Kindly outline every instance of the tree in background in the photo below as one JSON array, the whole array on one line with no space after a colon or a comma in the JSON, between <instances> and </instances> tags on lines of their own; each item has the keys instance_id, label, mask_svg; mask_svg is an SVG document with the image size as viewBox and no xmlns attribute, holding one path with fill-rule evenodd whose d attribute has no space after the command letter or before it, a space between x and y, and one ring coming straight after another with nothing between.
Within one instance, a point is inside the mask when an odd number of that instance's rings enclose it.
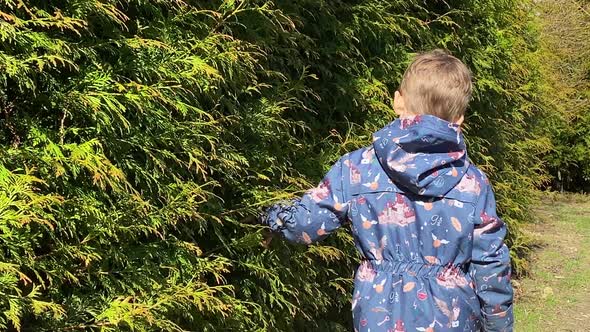
<instances>
[{"instance_id":1,"label":"tree in background","mask_svg":"<svg viewBox=\"0 0 590 332\"><path fill-rule=\"evenodd\" d=\"M542 0L538 4L538 10L541 17L542 52L547 64L544 68L544 75L548 82L548 90L544 92L548 106L558 111L556 119L551 120L552 132L552 138L555 148L546 158L553 178L553 187L561 191L590 191L590 2L573 0L567 1Z\"/></svg>"}]
</instances>

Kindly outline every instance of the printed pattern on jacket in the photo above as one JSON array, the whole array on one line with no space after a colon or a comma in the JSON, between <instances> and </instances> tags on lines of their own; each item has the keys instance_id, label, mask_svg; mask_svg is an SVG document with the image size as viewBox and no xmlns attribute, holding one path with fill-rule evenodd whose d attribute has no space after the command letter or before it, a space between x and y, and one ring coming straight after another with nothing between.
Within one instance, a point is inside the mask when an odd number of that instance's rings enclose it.
<instances>
[{"instance_id":1,"label":"printed pattern on jacket","mask_svg":"<svg viewBox=\"0 0 590 332\"><path fill-rule=\"evenodd\" d=\"M510 280L510 255L505 243L506 226L497 215L494 195L487 177L468 161L463 136L459 127L433 116L425 115L396 120L375 134L373 145L345 155L335 164L317 187L308 191L301 199L271 207L264 214L262 221L291 241L308 244L319 241L347 222L351 222L355 244L364 258L356 271L352 303L354 330L359 332L452 331L512 331L513 321L512 306L513 292Z\"/></svg>"}]
</instances>

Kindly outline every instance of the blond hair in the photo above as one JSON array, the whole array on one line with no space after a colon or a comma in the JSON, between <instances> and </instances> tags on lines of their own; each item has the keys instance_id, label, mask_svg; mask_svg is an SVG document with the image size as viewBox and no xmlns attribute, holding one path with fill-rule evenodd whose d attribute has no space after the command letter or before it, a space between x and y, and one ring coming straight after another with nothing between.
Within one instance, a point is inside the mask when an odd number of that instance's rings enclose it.
<instances>
[{"instance_id":1,"label":"blond hair","mask_svg":"<svg viewBox=\"0 0 590 332\"><path fill-rule=\"evenodd\" d=\"M417 56L407 69L403 77L400 88L400 92L404 98L406 109L412 114L430 114L451 122L459 119L464 114L470 100L472 90L471 73L465 64L455 57L443 50L438 49Z\"/></svg>"}]
</instances>

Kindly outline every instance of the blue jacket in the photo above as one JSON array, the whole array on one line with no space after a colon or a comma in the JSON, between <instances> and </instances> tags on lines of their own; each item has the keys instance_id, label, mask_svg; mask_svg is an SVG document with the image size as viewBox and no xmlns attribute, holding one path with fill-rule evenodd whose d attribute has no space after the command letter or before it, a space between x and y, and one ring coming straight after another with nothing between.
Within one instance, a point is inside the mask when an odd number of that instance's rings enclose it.
<instances>
[{"instance_id":1,"label":"blue jacket","mask_svg":"<svg viewBox=\"0 0 590 332\"><path fill-rule=\"evenodd\" d=\"M351 222L355 244L364 259L356 271L352 303L354 330L359 332L444 331L512 331L513 321L512 307L513 291L510 281L510 255L505 243L506 225L497 215L494 194L486 176L468 160L463 136L459 127L433 116L423 115L410 118L398 119L374 134L373 145L345 155L331 169L318 187L308 191L303 197L288 204L275 205L267 210L263 221L290 241L309 244L320 240L347 222Z\"/></svg>"}]
</instances>

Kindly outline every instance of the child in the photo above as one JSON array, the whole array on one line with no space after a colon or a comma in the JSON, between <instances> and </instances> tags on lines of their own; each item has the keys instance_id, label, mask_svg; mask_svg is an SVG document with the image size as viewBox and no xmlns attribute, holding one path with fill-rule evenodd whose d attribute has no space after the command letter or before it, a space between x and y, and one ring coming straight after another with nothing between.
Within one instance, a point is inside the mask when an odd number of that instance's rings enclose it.
<instances>
[{"instance_id":1,"label":"child","mask_svg":"<svg viewBox=\"0 0 590 332\"><path fill-rule=\"evenodd\" d=\"M494 195L486 175L468 160L461 127L472 90L470 71L460 60L440 50L418 55L405 73L399 91L395 92L394 107L400 118L375 133L372 145L345 155L334 165L317 188L310 190L301 198L288 205L277 205L268 209L261 218L262 222L291 241L309 244L325 237L347 221L351 221L355 244L364 257L355 275L352 310L355 331L512 331L513 321L512 306L513 292L510 281L510 260L508 248L503 242L507 227L497 215Z\"/></svg>"}]
</instances>

